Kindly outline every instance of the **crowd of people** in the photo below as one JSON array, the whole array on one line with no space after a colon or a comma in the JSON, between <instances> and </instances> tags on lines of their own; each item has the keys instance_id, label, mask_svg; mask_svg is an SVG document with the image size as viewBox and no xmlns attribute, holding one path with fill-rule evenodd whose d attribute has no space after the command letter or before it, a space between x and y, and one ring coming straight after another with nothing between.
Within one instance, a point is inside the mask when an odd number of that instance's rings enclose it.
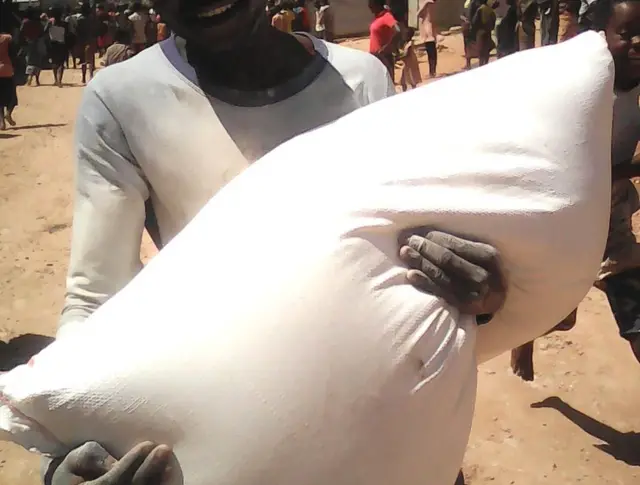
<instances>
[{"instance_id":1,"label":"crowd of people","mask_svg":"<svg viewBox=\"0 0 640 485\"><path fill-rule=\"evenodd\" d=\"M68 7L52 7L45 11L31 7L21 13L5 6L14 4L3 4L3 13L0 28L0 108L2 112L0 119L0 129L6 129L6 123L14 124L12 113L18 103L16 85L41 86L41 71L49 67L53 74L53 84L62 88L65 68L81 66L83 84L92 78L96 68L96 59L101 59L102 65L107 66L127 59L154 44L167 38L171 34L166 25L154 11L144 7L139 1L128 5L98 4L94 7L80 3L74 11Z\"/></svg>"}]
</instances>

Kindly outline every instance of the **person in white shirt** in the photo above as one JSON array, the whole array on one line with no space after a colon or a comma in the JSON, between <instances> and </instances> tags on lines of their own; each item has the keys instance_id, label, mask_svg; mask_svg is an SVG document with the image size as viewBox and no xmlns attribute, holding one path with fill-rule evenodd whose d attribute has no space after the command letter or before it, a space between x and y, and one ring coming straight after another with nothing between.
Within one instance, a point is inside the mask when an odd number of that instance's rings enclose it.
<instances>
[{"instance_id":1,"label":"person in white shirt","mask_svg":"<svg viewBox=\"0 0 640 485\"><path fill-rule=\"evenodd\" d=\"M263 155L290 138L330 122L354 110L395 93L384 65L374 56L307 36L283 33L271 27L265 13L265 0L228 0L224 2L191 4L175 0L157 0L153 6L176 35L98 74L85 90L77 121L75 150L77 169L73 232L66 296L58 337L63 338L135 276L142 267L139 254L144 227L150 228L158 247L169 242L226 183ZM493 313L505 298L499 281L487 281L488 268L498 264L497 252L487 246L440 233L430 233L425 237L413 235L400 241L400 256L410 269L406 277L415 287L443 297L469 314ZM47 474L58 485L83 482L82 470L93 470L92 478L106 472L96 473L96 463L114 463L97 444L87 444L49 466ZM91 483L128 485L144 458L155 461L164 448L141 446L122 459L118 469ZM136 483L153 483L142 476Z\"/></svg>"},{"instance_id":2,"label":"person in white shirt","mask_svg":"<svg viewBox=\"0 0 640 485\"><path fill-rule=\"evenodd\" d=\"M135 2L132 6L132 13L128 18L132 25L133 33L132 46L135 52L137 53L143 50L147 44L147 25L150 21L149 15L140 2Z\"/></svg>"}]
</instances>

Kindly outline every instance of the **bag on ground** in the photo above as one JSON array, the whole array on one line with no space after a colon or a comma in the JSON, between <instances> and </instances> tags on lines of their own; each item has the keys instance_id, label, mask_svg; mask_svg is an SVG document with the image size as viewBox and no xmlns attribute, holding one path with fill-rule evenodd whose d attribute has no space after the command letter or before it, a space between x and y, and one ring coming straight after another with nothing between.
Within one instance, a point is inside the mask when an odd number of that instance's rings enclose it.
<instances>
[{"instance_id":1,"label":"bag on ground","mask_svg":"<svg viewBox=\"0 0 640 485\"><path fill-rule=\"evenodd\" d=\"M528 51L358 110L331 124L291 140L264 157L225 187L163 251L127 286L83 324L42 351L30 363L0 376L0 437L45 454L60 455L88 440L97 440L118 457L143 439L174 446L175 459L168 485L452 485L460 467L470 431L476 390L476 365L544 333L573 310L593 282L605 244L609 208L613 65L604 40L592 32L558 46ZM473 319L408 285L396 251L399 231L424 225L492 243L500 250L510 290L504 307L488 325L477 328ZM385 139L388 122L402 123L412 142L399 146Z\"/></svg>"}]
</instances>

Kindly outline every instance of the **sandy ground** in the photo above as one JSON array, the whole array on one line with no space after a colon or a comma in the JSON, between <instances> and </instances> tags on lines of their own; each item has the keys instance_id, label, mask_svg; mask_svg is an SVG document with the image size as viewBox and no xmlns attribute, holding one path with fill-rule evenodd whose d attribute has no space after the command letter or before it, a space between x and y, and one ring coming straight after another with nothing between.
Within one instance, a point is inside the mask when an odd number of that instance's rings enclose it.
<instances>
[{"instance_id":1,"label":"sandy ground","mask_svg":"<svg viewBox=\"0 0 640 485\"><path fill-rule=\"evenodd\" d=\"M581 305L577 328L570 333L554 335L538 341L536 382L528 385L509 373L507 356L496 359L481 368L476 418L464 468L468 484L532 485L536 484L629 485L640 482L640 435L633 430L639 429L640 371L625 343L619 339L609 308L600 292L593 289ZM78 71L66 74L70 86L60 89L49 86L19 89L20 106L16 113L18 126L0 134L0 339L8 342L23 334L52 335L63 298L65 273L69 249L73 185L72 144L73 121L82 94ZM39 483L37 457L9 444L0 443L0 485L35 485ZM440 56L440 73L457 72L463 65L460 37L446 38ZM7 370L14 362L7 358L14 355L14 341L7 345L0 344L0 370ZM47 72L42 75L45 83L51 83L51 74ZM366 41L356 40L353 45L366 47ZM148 243L142 251L152 254Z\"/></svg>"}]
</instances>

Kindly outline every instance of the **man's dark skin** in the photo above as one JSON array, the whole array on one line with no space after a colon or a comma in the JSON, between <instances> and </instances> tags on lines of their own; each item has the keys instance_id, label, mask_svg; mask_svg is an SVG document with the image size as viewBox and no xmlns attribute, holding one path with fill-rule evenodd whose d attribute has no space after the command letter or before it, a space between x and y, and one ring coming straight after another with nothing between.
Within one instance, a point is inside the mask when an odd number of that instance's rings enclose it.
<instances>
[{"instance_id":1,"label":"man's dark skin","mask_svg":"<svg viewBox=\"0 0 640 485\"><path fill-rule=\"evenodd\" d=\"M295 36L278 31L271 26L265 13L265 0L237 0L225 13L201 20L197 14L203 7L216 7L228 5L229 1L215 2L198 2L191 0L157 0L153 6L170 30L185 41L185 51L190 64L195 68L201 87L206 91L208 86L244 91L256 91L278 86L300 74L314 56ZM498 272L499 258L496 250L484 244L468 241L444 233L416 230L400 237L399 246L400 258L409 268L407 275L409 283L420 290L441 297L464 313L490 315L501 307L505 297L505 290ZM149 443L139 445L117 461L97 443L86 443L64 457L52 461L45 472L45 485L157 485L168 462L168 447Z\"/></svg>"}]
</instances>

